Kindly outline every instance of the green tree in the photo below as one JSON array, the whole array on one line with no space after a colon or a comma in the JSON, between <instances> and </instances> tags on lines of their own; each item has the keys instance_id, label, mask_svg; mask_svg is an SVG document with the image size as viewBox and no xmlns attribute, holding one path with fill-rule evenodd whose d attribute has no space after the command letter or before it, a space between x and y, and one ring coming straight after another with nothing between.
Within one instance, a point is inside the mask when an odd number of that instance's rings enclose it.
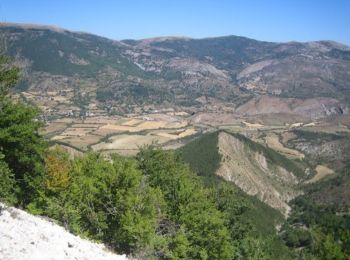
<instances>
[{"instance_id":1,"label":"green tree","mask_svg":"<svg viewBox=\"0 0 350 260\"><path fill-rule=\"evenodd\" d=\"M13 174L6 163L3 159L4 155L0 153L0 201L5 202L12 204L16 202L15 195L15 182Z\"/></svg>"},{"instance_id":2,"label":"green tree","mask_svg":"<svg viewBox=\"0 0 350 260\"><path fill-rule=\"evenodd\" d=\"M151 188L142 174L137 168L136 161L115 156L108 160L102 155L95 153L90 153L80 158L76 158L69 168L69 178L65 178L67 169L59 166L59 171L63 171L64 189L61 189L62 180L54 174L54 178L49 173L49 180L56 182L54 191L51 184L30 206L33 211L60 220L62 224L75 233L105 242L120 252L138 254L151 254L157 241L156 230L159 216L162 212L163 202L162 195L159 189ZM50 161L51 170L57 166L57 158ZM58 159L66 157L63 155L55 154Z\"/></svg>"},{"instance_id":3,"label":"green tree","mask_svg":"<svg viewBox=\"0 0 350 260\"><path fill-rule=\"evenodd\" d=\"M24 205L28 203L35 195L37 190L42 184L42 174L44 171L44 153L46 149L46 144L42 137L38 134L38 130L41 124L37 119L38 112L35 108L31 108L19 103L14 103L7 99L1 101L0 120L0 150L4 155L4 160L13 173L16 181L16 185L20 188L19 196L20 202Z\"/></svg>"},{"instance_id":4,"label":"green tree","mask_svg":"<svg viewBox=\"0 0 350 260\"><path fill-rule=\"evenodd\" d=\"M189 259L232 259L234 252L229 232L225 225L227 221L225 217L215 206L215 204L209 196L210 192L204 186L196 175L185 164L180 161L178 157L171 153L149 147L142 150L137 157L139 163L139 167L148 178L151 186L162 190L166 204L166 215L163 222L168 224L162 227L163 235L168 237L169 245L169 257L181 257Z\"/></svg>"},{"instance_id":5,"label":"green tree","mask_svg":"<svg viewBox=\"0 0 350 260\"><path fill-rule=\"evenodd\" d=\"M13 67L9 59L0 55L0 151L3 155L3 160L14 175L15 182L18 192L19 203L25 205L34 197L39 186L41 186L41 176L43 172L43 166L44 164L43 155L46 148L43 138L38 134L38 130L41 124L37 119L38 114L38 110L17 102L12 101L8 95L10 90L14 87L19 77L19 73L18 68Z\"/></svg>"},{"instance_id":6,"label":"green tree","mask_svg":"<svg viewBox=\"0 0 350 260\"><path fill-rule=\"evenodd\" d=\"M0 100L7 96L11 88L13 88L16 84L19 78L19 69L15 67L11 64L11 62L10 58L0 54Z\"/></svg>"}]
</instances>

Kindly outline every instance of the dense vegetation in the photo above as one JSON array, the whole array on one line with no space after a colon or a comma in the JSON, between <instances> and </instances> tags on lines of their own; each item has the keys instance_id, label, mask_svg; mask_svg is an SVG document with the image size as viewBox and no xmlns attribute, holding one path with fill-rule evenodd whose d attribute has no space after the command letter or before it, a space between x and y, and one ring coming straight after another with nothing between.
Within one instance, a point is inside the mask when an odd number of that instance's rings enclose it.
<instances>
[{"instance_id":1,"label":"dense vegetation","mask_svg":"<svg viewBox=\"0 0 350 260\"><path fill-rule=\"evenodd\" d=\"M87 77L94 77L100 70L109 66L129 75L133 75L144 76L144 72L135 65L130 62L121 56L121 45L105 38L99 37L84 33L73 33L66 31L61 32L48 29L39 29L27 30L16 27L11 28L4 28L2 34L15 33L18 38L11 38L8 43L9 49L8 54L14 57L19 53L24 56L33 61L32 68L35 71L41 71L58 75L65 75L70 76L75 75L79 75Z\"/></svg>"},{"instance_id":2,"label":"dense vegetation","mask_svg":"<svg viewBox=\"0 0 350 260\"><path fill-rule=\"evenodd\" d=\"M305 195L297 198L293 202L293 208L292 213L285 224L282 229L282 236L288 246L294 249L297 254L299 259L349 259L350 255L350 217L348 212L349 208L349 183L350 179L349 174L349 168L338 177L315 184L308 188Z\"/></svg>"},{"instance_id":3,"label":"dense vegetation","mask_svg":"<svg viewBox=\"0 0 350 260\"><path fill-rule=\"evenodd\" d=\"M218 152L217 145L218 131L213 133L206 134L201 137L196 139L183 147L179 151L180 155L182 156L183 160L187 162L196 173L202 176L214 176L214 175L220 164L221 158L220 154Z\"/></svg>"},{"instance_id":4,"label":"dense vegetation","mask_svg":"<svg viewBox=\"0 0 350 260\"><path fill-rule=\"evenodd\" d=\"M36 186L41 184L39 180L44 170L43 161L43 153L45 148L45 144L42 138L38 134L38 130L41 125L36 119L38 112L36 109L12 101L8 96L9 91L14 85L18 78L18 69L9 66L10 60L2 55L0 58L0 149L1 187L0 198L13 202L17 201L20 204L26 204L32 198Z\"/></svg>"}]
</instances>

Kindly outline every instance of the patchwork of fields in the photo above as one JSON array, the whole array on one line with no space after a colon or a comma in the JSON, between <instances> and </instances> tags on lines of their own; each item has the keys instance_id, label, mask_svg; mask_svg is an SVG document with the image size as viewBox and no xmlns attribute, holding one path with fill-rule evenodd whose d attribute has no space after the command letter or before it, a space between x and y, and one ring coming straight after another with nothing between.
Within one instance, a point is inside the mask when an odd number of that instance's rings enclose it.
<instances>
[{"instance_id":1,"label":"patchwork of fields","mask_svg":"<svg viewBox=\"0 0 350 260\"><path fill-rule=\"evenodd\" d=\"M69 118L65 118L52 121L43 129L43 133L53 142L68 146L79 151L86 151L90 149L96 151L111 152L115 152L123 154L134 155L138 152L139 148L145 145L155 144L160 146L174 144L182 141L182 139L193 136L201 130L189 125L187 121L179 116L164 115L158 114L129 118L125 117L112 116L106 117L89 117L83 120L79 119L74 121Z\"/></svg>"}]
</instances>

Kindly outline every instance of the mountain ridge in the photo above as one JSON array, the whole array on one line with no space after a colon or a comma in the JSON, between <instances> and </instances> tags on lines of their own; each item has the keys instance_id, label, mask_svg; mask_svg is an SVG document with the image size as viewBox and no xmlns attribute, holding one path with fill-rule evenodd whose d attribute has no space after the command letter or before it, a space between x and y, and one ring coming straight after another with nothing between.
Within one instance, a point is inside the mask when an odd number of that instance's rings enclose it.
<instances>
[{"instance_id":1,"label":"mountain ridge","mask_svg":"<svg viewBox=\"0 0 350 260\"><path fill-rule=\"evenodd\" d=\"M258 40L247 36L231 34L219 36L194 37L183 35L164 35L148 37L137 39L130 38L120 39L114 39L110 37L104 36L98 34L85 31L68 29L57 25L52 24L47 25L35 23L30 23L8 22L0 22L0 27L17 27L25 29L44 29L75 33L89 34L114 41L122 42L125 41L139 41L159 39L165 38L170 40L183 39L196 40L211 39L232 37L236 37L243 38L260 42L273 43L279 44L312 43L328 43L337 45L341 48L350 48L350 46L344 43L333 40L328 39L324 39L307 41L299 41L295 40L285 41L280 41Z\"/></svg>"},{"instance_id":2,"label":"mountain ridge","mask_svg":"<svg viewBox=\"0 0 350 260\"><path fill-rule=\"evenodd\" d=\"M13 24L1 23L0 28L0 48L5 49L5 54L12 56L23 71L21 90L38 91L61 91L68 88L76 93L74 100L78 99L77 93L88 93L89 102L97 105L101 108L111 107L121 113L135 112L134 106L142 107L152 104L157 109L168 106L197 112L201 103L197 98L205 97L207 110L217 111L218 107L225 110L236 108L252 98L265 95L279 97L283 103L285 98L295 98L300 99L326 97L335 99L346 106L350 103L350 48L342 44L329 41L276 43L261 41L239 36L228 36L197 39L171 36L137 40L125 40L117 41L87 33L75 32L50 26ZM336 105L332 110L337 114L348 110Z\"/></svg>"}]
</instances>

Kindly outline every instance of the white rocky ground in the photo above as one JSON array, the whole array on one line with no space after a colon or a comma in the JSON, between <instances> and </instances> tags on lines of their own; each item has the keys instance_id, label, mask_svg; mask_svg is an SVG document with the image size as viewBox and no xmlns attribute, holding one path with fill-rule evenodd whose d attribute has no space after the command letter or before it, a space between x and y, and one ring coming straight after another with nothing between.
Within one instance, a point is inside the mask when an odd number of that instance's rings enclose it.
<instances>
[{"instance_id":1,"label":"white rocky ground","mask_svg":"<svg viewBox=\"0 0 350 260\"><path fill-rule=\"evenodd\" d=\"M103 244L98 244L73 235L68 232L62 227L48 220L31 215L21 210L6 206L0 202L0 260L9 260L13 259L18 260L57 260L64 259L87 260L89 259L94 260L115 260L128 259L123 255L117 255L108 251Z\"/></svg>"}]
</instances>

